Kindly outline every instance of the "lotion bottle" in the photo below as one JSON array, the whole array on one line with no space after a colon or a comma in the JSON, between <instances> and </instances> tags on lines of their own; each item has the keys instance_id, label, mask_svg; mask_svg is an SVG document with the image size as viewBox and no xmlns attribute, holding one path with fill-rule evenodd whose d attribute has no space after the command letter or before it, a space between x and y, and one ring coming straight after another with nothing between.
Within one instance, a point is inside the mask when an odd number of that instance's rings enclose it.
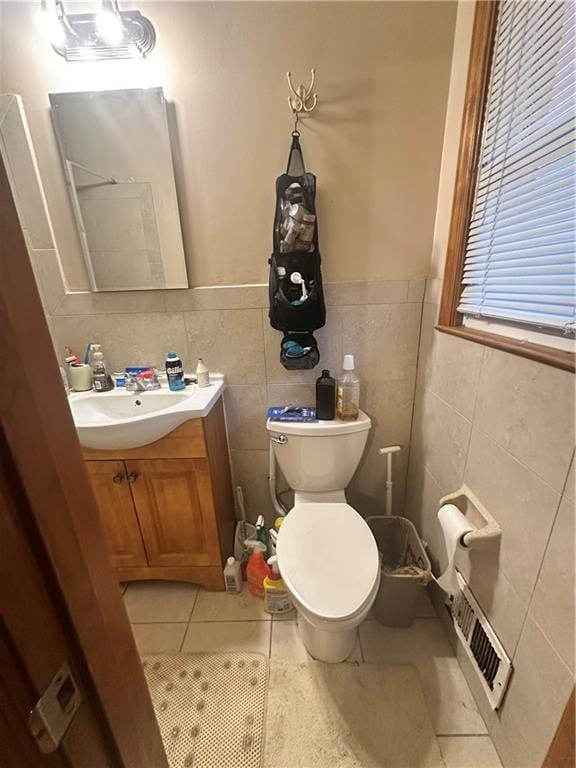
<instances>
[{"instance_id":1,"label":"lotion bottle","mask_svg":"<svg viewBox=\"0 0 576 768\"><path fill-rule=\"evenodd\" d=\"M209 370L201 358L198 359L198 363L196 371L197 383L198 387L208 387L210 384Z\"/></svg>"}]
</instances>

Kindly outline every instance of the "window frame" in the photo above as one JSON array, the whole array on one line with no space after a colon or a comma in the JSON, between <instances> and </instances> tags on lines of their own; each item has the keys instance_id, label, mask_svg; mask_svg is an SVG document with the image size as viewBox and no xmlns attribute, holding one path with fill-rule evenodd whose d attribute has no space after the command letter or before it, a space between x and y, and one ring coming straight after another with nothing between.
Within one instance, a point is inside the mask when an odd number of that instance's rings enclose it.
<instances>
[{"instance_id":1,"label":"window frame","mask_svg":"<svg viewBox=\"0 0 576 768\"><path fill-rule=\"evenodd\" d=\"M489 83L499 6L499 0L477 0L473 28L455 183L440 310L436 330L570 371L576 371L576 356L572 352L545 345L468 327L463 324L464 316L457 310L461 292L469 224L471 219L481 145L483 123Z\"/></svg>"}]
</instances>

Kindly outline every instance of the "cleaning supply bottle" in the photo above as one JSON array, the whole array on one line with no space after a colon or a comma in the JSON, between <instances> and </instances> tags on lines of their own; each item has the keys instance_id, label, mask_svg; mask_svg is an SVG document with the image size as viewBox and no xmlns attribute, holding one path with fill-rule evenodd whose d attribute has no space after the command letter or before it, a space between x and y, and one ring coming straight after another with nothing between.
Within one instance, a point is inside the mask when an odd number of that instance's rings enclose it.
<instances>
[{"instance_id":1,"label":"cleaning supply bottle","mask_svg":"<svg viewBox=\"0 0 576 768\"><path fill-rule=\"evenodd\" d=\"M293 605L285 584L281 577L278 566L278 559L275 555L267 560L272 572L265 578L263 584L264 588L265 610L271 614L285 614L293 610Z\"/></svg>"},{"instance_id":2,"label":"cleaning supply bottle","mask_svg":"<svg viewBox=\"0 0 576 768\"><path fill-rule=\"evenodd\" d=\"M316 380L316 418L319 420L333 420L335 416L336 390L336 380L330 376L329 370L325 369L322 373L321 377Z\"/></svg>"},{"instance_id":3,"label":"cleaning supply bottle","mask_svg":"<svg viewBox=\"0 0 576 768\"><path fill-rule=\"evenodd\" d=\"M172 391L180 391L185 389L186 385L184 379L184 371L182 361L175 352L168 352L166 356L165 365L169 388Z\"/></svg>"},{"instance_id":4,"label":"cleaning supply bottle","mask_svg":"<svg viewBox=\"0 0 576 768\"><path fill-rule=\"evenodd\" d=\"M246 578L249 591L254 595L258 597L264 597L264 579L269 575L269 569L264 558L265 545L261 542L256 540L247 540L245 543L248 549L252 551L246 570Z\"/></svg>"},{"instance_id":5,"label":"cleaning supply bottle","mask_svg":"<svg viewBox=\"0 0 576 768\"><path fill-rule=\"evenodd\" d=\"M259 515L256 521L256 539L262 543L265 547L264 552L266 557L269 552L269 537L268 532L266 528L264 517L263 515Z\"/></svg>"},{"instance_id":6,"label":"cleaning supply bottle","mask_svg":"<svg viewBox=\"0 0 576 768\"><path fill-rule=\"evenodd\" d=\"M339 419L348 421L352 421L357 419L359 415L360 388L360 381L354 370L354 356L349 354L344 356L343 367L343 372L338 381L336 414Z\"/></svg>"},{"instance_id":7,"label":"cleaning supply bottle","mask_svg":"<svg viewBox=\"0 0 576 768\"><path fill-rule=\"evenodd\" d=\"M210 386L210 377L208 368L201 358L199 358L197 367L196 371L197 385L201 388Z\"/></svg>"},{"instance_id":8,"label":"cleaning supply bottle","mask_svg":"<svg viewBox=\"0 0 576 768\"><path fill-rule=\"evenodd\" d=\"M101 348L101 344L92 344L91 351L91 360L90 364L92 369L92 374L94 390L98 392L106 392L114 389L114 384L111 376L108 372L106 363Z\"/></svg>"},{"instance_id":9,"label":"cleaning supply bottle","mask_svg":"<svg viewBox=\"0 0 576 768\"><path fill-rule=\"evenodd\" d=\"M227 560L223 573L224 573L225 587L227 593L240 593L242 590L242 580L241 563L233 557L229 557Z\"/></svg>"}]
</instances>

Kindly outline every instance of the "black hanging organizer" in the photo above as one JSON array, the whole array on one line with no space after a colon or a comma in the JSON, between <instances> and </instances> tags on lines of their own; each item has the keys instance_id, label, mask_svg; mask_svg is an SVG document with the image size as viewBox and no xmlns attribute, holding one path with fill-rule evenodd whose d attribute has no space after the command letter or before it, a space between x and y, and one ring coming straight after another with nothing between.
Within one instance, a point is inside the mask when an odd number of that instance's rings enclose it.
<instances>
[{"instance_id":1,"label":"black hanging organizer","mask_svg":"<svg viewBox=\"0 0 576 768\"><path fill-rule=\"evenodd\" d=\"M273 252L270 259L269 292L269 317L272 327L283 333L280 354L281 363L288 370L314 369L320 359L320 353L313 332L325 325L326 313L322 284L321 267L315 202L316 190L316 176L306 172L298 131L293 131L286 173L276 179L276 206L273 239Z\"/></svg>"}]
</instances>

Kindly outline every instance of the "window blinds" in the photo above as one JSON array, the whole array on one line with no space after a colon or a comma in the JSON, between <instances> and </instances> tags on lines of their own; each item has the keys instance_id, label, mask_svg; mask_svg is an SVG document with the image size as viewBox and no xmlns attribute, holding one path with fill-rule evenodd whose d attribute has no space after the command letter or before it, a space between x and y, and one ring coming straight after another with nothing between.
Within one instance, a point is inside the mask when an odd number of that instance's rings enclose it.
<instances>
[{"instance_id":1,"label":"window blinds","mask_svg":"<svg viewBox=\"0 0 576 768\"><path fill-rule=\"evenodd\" d=\"M575 318L575 103L575 34L576 6L571 2L526 2L522 0L501 0L485 115L478 173L464 264L463 285L458 311L469 316L509 321L566 333L574 329Z\"/></svg>"}]
</instances>

